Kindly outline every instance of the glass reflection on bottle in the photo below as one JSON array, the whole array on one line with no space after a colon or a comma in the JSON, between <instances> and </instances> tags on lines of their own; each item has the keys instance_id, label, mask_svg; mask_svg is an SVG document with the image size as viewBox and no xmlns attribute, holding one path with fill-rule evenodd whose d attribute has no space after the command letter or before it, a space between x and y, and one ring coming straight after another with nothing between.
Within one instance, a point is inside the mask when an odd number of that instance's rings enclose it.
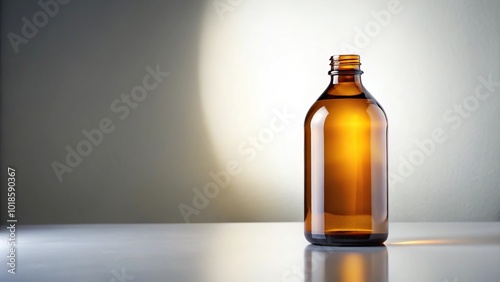
<instances>
[{"instance_id":1,"label":"glass reflection on bottle","mask_svg":"<svg viewBox=\"0 0 500 282\"><path fill-rule=\"evenodd\" d=\"M334 281L337 282L366 282L371 281L384 282L388 282L388 254L386 246L366 247L330 247L314 245L308 245L304 251L304 272L305 281L310 282Z\"/></svg>"}]
</instances>

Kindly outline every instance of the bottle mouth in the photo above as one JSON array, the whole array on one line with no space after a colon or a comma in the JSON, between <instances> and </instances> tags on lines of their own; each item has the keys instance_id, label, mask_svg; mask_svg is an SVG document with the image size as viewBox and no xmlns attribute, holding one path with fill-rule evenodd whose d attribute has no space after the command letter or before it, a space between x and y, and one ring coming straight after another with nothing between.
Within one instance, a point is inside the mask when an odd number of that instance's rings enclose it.
<instances>
[{"instance_id":1,"label":"bottle mouth","mask_svg":"<svg viewBox=\"0 0 500 282\"><path fill-rule=\"evenodd\" d=\"M360 56L355 54L346 54L344 55L337 55L331 56L330 61L331 70L329 71L329 75L336 75L340 74L347 75L354 75L364 73L360 69Z\"/></svg>"}]
</instances>

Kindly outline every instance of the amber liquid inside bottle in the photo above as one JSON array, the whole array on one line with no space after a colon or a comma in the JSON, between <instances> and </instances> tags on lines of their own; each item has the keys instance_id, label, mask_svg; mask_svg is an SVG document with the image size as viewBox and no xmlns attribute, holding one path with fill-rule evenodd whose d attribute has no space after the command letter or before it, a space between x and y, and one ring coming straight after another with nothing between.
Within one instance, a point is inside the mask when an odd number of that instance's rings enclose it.
<instances>
[{"instance_id":1,"label":"amber liquid inside bottle","mask_svg":"<svg viewBox=\"0 0 500 282\"><path fill-rule=\"evenodd\" d=\"M386 116L382 108L362 85L359 55L340 55L331 58L331 83L310 109L305 120L305 237L310 243L324 245L380 245L387 239L388 231L387 125Z\"/></svg>"}]
</instances>

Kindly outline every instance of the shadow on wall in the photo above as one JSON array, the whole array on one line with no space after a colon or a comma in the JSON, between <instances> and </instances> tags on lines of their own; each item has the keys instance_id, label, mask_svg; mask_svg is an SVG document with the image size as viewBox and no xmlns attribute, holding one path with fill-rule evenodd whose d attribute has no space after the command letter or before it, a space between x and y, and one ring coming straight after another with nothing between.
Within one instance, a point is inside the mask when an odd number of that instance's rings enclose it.
<instances>
[{"instance_id":1,"label":"shadow on wall","mask_svg":"<svg viewBox=\"0 0 500 282\"><path fill-rule=\"evenodd\" d=\"M177 204L192 198L192 188L206 181L206 172L216 166L205 129L200 103L197 68L198 64L200 21L204 4L180 0L176 1L75 1L44 8L36 1L16 1L2 2L2 85L2 130L1 135L2 171L13 165L17 171L17 216L26 224L159 222L183 222Z\"/></svg>"}]
</instances>

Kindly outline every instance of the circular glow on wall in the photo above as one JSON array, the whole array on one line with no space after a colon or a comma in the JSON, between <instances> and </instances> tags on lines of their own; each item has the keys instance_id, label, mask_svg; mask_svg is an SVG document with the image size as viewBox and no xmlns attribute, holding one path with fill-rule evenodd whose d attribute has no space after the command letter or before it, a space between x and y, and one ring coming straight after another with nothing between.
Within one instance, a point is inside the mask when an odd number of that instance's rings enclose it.
<instances>
[{"instance_id":1,"label":"circular glow on wall","mask_svg":"<svg viewBox=\"0 0 500 282\"><path fill-rule=\"evenodd\" d=\"M241 164L242 172L231 179L230 188L223 191L225 200L218 203L224 208L241 210L244 218L251 220L302 220L303 174L303 120L309 108L328 85L329 57L334 54L357 53L361 55L364 84L383 106L389 118L389 148L390 170L397 169L398 156L403 156L413 149L415 140L429 135L442 121L443 112L462 98L449 88L467 88L477 82L462 65L470 64L470 47L462 30L448 34L450 44L441 44L444 34L453 28L464 26L447 3L430 5L400 0L398 8L390 7L390 2L366 1L361 8L359 3L346 2L318 1L313 5L306 1L278 1L227 1L227 9L219 12L210 0L206 7L200 41L200 61L199 72L202 106L214 153L222 170L229 161L236 160ZM439 180L438 168L429 162L421 171ZM413 196L399 194L398 208L403 209L412 203ZM294 117L284 121L280 118L284 112ZM418 186L418 178L404 185ZM424 195L425 191L413 189L410 193Z\"/></svg>"}]
</instances>

